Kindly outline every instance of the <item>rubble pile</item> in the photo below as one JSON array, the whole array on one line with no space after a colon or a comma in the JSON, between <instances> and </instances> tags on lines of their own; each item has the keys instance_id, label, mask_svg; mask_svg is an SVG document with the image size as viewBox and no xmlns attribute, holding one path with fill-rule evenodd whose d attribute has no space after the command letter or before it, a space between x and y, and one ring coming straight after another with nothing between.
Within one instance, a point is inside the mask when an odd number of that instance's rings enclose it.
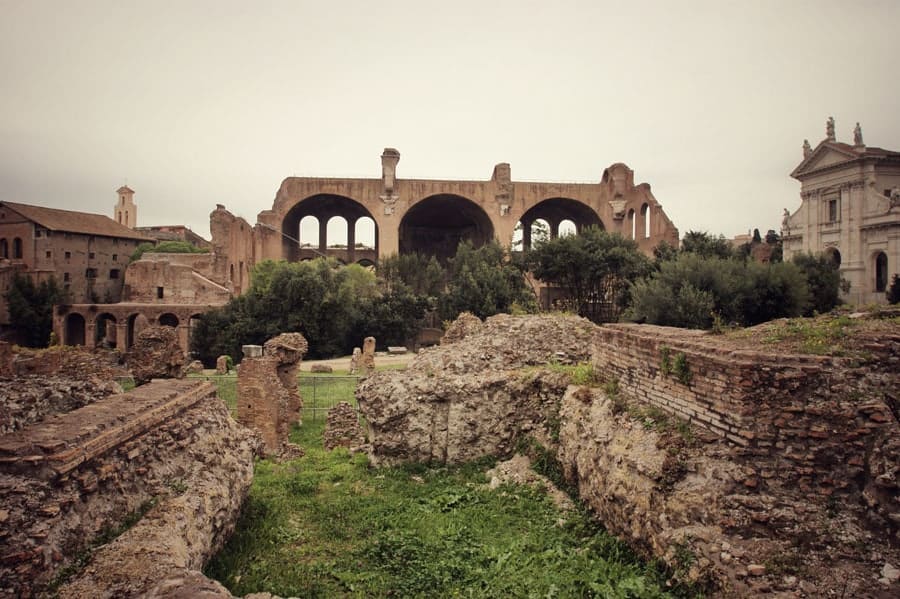
<instances>
[{"instance_id":1,"label":"rubble pile","mask_svg":"<svg viewBox=\"0 0 900 599\"><path fill-rule=\"evenodd\" d=\"M144 329L138 334L134 344L126 353L125 361L135 380L138 385L145 383L155 378L181 378L184 374L184 354L179 344L175 327L164 326L150 326Z\"/></svg>"}]
</instances>

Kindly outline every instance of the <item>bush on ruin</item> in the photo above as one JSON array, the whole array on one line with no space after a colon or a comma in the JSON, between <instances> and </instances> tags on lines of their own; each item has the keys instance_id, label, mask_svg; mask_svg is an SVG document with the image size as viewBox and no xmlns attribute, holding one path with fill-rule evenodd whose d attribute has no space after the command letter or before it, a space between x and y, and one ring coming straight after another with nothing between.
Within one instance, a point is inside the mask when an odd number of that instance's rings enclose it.
<instances>
[{"instance_id":1,"label":"bush on ruin","mask_svg":"<svg viewBox=\"0 0 900 599\"><path fill-rule=\"evenodd\" d=\"M796 265L783 263L767 264L716 257L705 257L697 252L680 254L677 259L665 262L651 276L636 282L632 288L633 304L627 315L629 319L660 325L707 329L711 327L715 319L746 326L785 316L800 316L808 305L808 292L805 276Z\"/></svg>"}]
</instances>

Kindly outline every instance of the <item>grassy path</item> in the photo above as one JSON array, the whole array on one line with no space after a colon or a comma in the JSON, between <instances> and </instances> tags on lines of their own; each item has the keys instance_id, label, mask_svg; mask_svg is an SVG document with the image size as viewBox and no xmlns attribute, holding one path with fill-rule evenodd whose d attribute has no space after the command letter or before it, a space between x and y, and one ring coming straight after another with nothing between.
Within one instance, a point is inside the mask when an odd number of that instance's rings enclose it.
<instances>
[{"instance_id":1,"label":"grassy path","mask_svg":"<svg viewBox=\"0 0 900 599\"><path fill-rule=\"evenodd\" d=\"M304 457L280 464L259 461L250 496L235 534L221 553L207 566L207 574L223 582L236 596L263 590L287 597L668 597L663 576L652 566L639 562L629 549L579 513L560 514L542 491L510 486L489 490L483 473L491 462L475 463L456 468L415 466L369 470L365 456L351 455L344 449L325 452L320 441L324 423L307 421L292 439L307 449Z\"/></svg>"}]
</instances>

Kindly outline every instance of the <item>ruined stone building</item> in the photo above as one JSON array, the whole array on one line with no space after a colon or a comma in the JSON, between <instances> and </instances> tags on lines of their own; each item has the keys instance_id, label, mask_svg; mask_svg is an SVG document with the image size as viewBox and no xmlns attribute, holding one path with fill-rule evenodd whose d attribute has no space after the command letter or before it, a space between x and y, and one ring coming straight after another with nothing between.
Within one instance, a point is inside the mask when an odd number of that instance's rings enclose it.
<instances>
[{"instance_id":1,"label":"ruined stone building","mask_svg":"<svg viewBox=\"0 0 900 599\"><path fill-rule=\"evenodd\" d=\"M826 127L826 137L814 149L805 141L802 161L791 174L801 185L801 206L791 215L786 209L782 227L785 261L802 252L827 252L840 267L841 274L852 285L843 300L859 305L884 302L886 289L893 274L900 272L900 152L865 146L858 122L855 129L853 144L838 142L835 137L834 120L829 118Z\"/></svg>"},{"instance_id":2,"label":"ruined stone building","mask_svg":"<svg viewBox=\"0 0 900 599\"><path fill-rule=\"evenodd\" d=\"M478 245L495 239L510 247L517 225L522 230L521 247L530 249L533 226L540 221L551 237L559 236L561 228L578 231L592 224L637 241L641 249L648 254L662 241L678 245L678 232L645 182L635 186L633 171L620 162L605 169L598 183L519 182L512 180L510 164L496 164L489 180L480 181L405 179L398 177L399 151L386 147L381 157L381 178L341 178L289 177L282 182L271 208L259 213L255 226L233 215L220 204L212 214L210 227L218 277L226 277L235 292L246 290L252 265L266 259L296 261L329 255L344 263L373 264L378 258L397 253L424 253L444 259L453 255L459 242L467 239ZM336 220L346 231L346 243L328 239L329 225ZM313 240L301 237L301 221L309 220L318 231L318 238ZM364 238L375 240L367 246L357 242Z\"/></svg>"},{"instance_id":3,"label":"ruined stone building","mask_svg":"<svg viewBox=\"0 0 900 599\"><path fill-rule=\"evenodd\" d=\"M36 283L52 277L69 292L72 301L88 303L120 301L123 288L124 273L131 255L139 244L154 240L102 215L42 207L4 201L0 203L0 324L10 324L4 297L16 273L28 274Z\"/></svg>"}]
</instances>

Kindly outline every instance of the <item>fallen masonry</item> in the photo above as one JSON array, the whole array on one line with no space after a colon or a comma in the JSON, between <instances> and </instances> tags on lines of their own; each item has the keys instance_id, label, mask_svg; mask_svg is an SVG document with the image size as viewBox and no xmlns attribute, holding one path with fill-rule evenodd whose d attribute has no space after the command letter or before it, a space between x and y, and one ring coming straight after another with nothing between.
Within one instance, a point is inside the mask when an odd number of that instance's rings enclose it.
<instances>
[{"instance_id":1,"label":"fallen masonry","mask_svg":"<svg viewBox=\"0 0 900 599\"><path fill-rule=\"evenodd\" d=\"M851 343L841 357L810 355L766 345L706 333L640 325L596 326L579 318L554 316L494 317L478 324L468 317L440 347L424 351L402 372L378 372L361 383L356 396L370 429L372 463L379 464L421 461L463 462L485 455L507 456L540 443L552 453L583 502L611 529L648 557L663 558L678 579L705 584L721 597L799 596L897 597L900 583L890 577L899 563L900 499L900 433L898 399L900 384L900 327L895 318L862 317L844 334ZM770 338L774 332L747 330L750 338ZM589 361L592 367L570 365Z\"/></svg>"},{"instance_id":2,"label":"fallen masonry","mask_svg":"<svg viewBox=\"0 0 900 599\"><path fill-rule=\"evenodd\" d=\"M251 482L258 441L254 435L233 421L210 383L187 380L155 380L131 391L102 398L69 412L58 413L0 437L0 534L4 546L0 561L0 593L7 596L28 596L45 593L49 584L89 548L91 540L118 527L130 515L148 511L139 524L93 555L90 567L58 590L62 597L143 596L162 580L198 572L207 559L220 547L230 533Z\"/></svg>"}]
</instances>

